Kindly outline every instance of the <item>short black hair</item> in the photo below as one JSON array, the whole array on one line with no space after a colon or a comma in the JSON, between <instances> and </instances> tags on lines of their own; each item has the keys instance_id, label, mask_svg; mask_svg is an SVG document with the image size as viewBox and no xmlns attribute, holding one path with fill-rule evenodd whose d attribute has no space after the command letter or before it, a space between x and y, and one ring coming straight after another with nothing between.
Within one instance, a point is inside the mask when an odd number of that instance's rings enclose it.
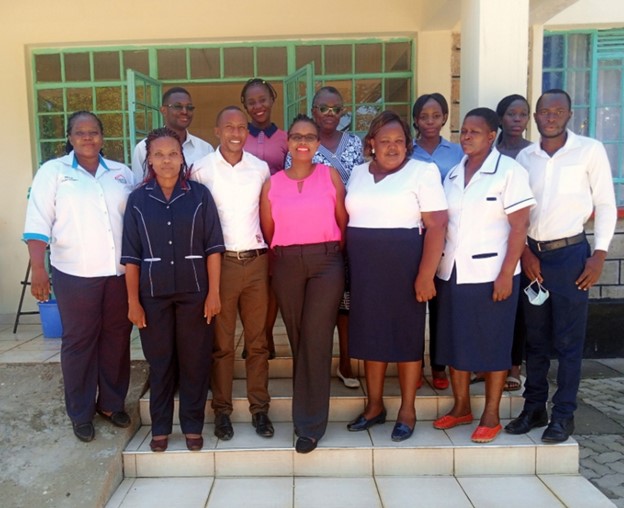
<instances>
[{"instance_id":1,"label":"short black hair","mask_svg":"<svg viewBox=\"0 0 624 508\"><path fill-rule=\"evenodd\" d=\"M530 113L530 106L527 100L524 96L517 94L512 94L507 96L500 100L496 108L496 112L500 120L504 116L507 110L513 102L517 101L521 101L525 103Z\"/></svg>"},{"instance_id":2,"label":"short black hair","mask_svg":"<svg viewBox=\"0 0 624 508\"><path fill-rule=\"evenodd\" d=\"M191 95L190 94L185 88L181 87L172 87L165 92L162 97L162 105L166 105L166 102L169 97L174 94L179 93L186 94L190 99Z\"/></svg>"},{"instance_id":3,"label":"short black hair","mask_svg":"<svg viewBox=\"0 0 624 508\"><path fill-rule=\"evenodd\" d=\"M295 124L302 122L308 123L314 127L318 136L320 136L320 128L318 124L311 118L305 114L298 114L293 120L290 126L289 126L287 134L290 135L291 131Z\"/></svg>"},{"instance_id":4,"label":"short black hair","mask_svg":"<svg viewBox=\"0 0 624 508\"><path fill-rule=\"evenodd\" d=\"M73 113L68 117L66 129L66 137L69 138L75 122L79 117L86 116L92 117L97 123L100 129L100 133L104 136L104 131L103 124L99 117L92 112L85 110L81 110ZM68 139L67 139L65 149L66 154L68 154L74 149L72 145ZM99 154L103 155L103 151L101 149Z\"/></svg>"},{"instance_id":5,"label":"short black hair","mask_svg":"<svg viewBox=\"0 0 624 508\"><path fill-rule=\"evenodd\" d=\"M328 93L336 95L343 101L345 101L344 100L341 93L340 93L338 89L332 86L323 86L317 90L313 97L312 104L312 106L316 105L316 102L319 96L323 93Z\"/></svg>"},{"instance_id":6,"label":"short black hair","mask_svg":"<svg viewBox=\"0 0 624 508\"><path fill-rule=\"evenodd\" d=\"M568 104L569 109L572 110L572 101L570 95L563 89L554 88L546 91L542 93L542 94L538 99L536 103L536 110L538 110L542 99L545 95L554 95L559 94L564 95Z\"/></svg>"},{"instance_id":7,"label":"short black hair","mask_svg":"<svg viewBox=\"0 0 624 508\"><path fill-rule=\"evenodd\" d=\"M480 107L471 110L466 114L464 119L474 116L482 118L486 123L491 131L497 132L499 124L499 119L497 113L493 110L489 108L485 107Z\"/></svg>"},{"instance_id":8,"label":"short black hair","mask_svg":"<svg viewBox=\"0 0 624 508\"><path fill-rule=\"evenodd\" d=\"M220 120L224 113L228 111L238 111L244 116L246 115L245 114L241 109L240 107L234 105L230 105L225 107L219 111L216 117L216 121L215 125L218 126Z\"/></svg>"},{"instance_id":9,"label":"short black hair","mask_svg":"<svg viewBox=\"0 0 624 508\"><path fill-rule=\"evenodd\" d=\"M364 147L363 151L365 156L374 156L372 149L372 145L371 141L384 126L395 122L399 124L404 132L407 158L413 153L413 147L412 136L408 125L396 112L389 110L385 110L380 113L372 120L367 133L364 139Z\"/></svg>"},{"instance_id":10,"label":"short black hair","mask_svg":"<svg viewBox=\"0 0 624 508\"><path fill-rule=\"evenodd\" d=\"M261 86L265 87L272 99L275 101L277 97L277 93L273 86L267 81L261 78L256 77L248 80L243 87L241 91L241 103L245 103L245 96L249 88L253 86Z\"/></svg>"}]
</instances>

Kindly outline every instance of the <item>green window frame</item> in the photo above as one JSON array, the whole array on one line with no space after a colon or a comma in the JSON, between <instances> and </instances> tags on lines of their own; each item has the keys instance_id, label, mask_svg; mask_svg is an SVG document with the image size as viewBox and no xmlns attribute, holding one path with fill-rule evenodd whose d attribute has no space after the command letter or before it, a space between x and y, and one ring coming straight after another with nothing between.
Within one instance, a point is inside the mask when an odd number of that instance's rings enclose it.
<instances>
[{"instance_id":1,"label":"green window frame","mask_svg":"<svg viewBox=\"0 0 624 508\"><path fill-rule=\"evenodd\" d=\"M352 116L348 129L360 135L365 133L373 116L384 109L393 109L409 122L413 99L413 41L408 38L383 39L370 39L252 42L247 43L172 45L139 45L112 47L53 48L33 49L31 53L34 105L34 118L37 160L40 164L63 153L67 117L79 108L92 111L102 118L105 130L104 151L108 157L129 163L131 156L126 81L126 70L132 69L161 82L164 87L178 85L244 83L249 77L260 76L280 85L289 75L310 62L315 62L315 88L330 84L339 89Z\"/></svg>"},{"instance_id":2,"label":"green window frame","mask_svg":"<svg viewBox=\"0 0 624 508\"><path fill-rule=\"evenodd\" d=\"M610 30L585 30L558 32L550 31L544 33L543 70L543 90L554 88L562 88L570 93L573 103L573 115L570 127L574 132L598 139L604 144L610 159L618 206L624 206L624 29L612 29Z\"/></svg>"}]
</instances>

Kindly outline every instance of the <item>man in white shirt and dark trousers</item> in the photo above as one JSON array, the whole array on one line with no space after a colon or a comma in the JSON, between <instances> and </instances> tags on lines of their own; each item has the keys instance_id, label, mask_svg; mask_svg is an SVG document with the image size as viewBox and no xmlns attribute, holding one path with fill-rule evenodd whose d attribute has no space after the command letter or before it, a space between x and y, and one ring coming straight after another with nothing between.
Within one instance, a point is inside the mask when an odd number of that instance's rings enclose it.
<instances>
[{"instance_id":1,"label":"man in white shirt and dark trousers","mask_svg":"<svg viewBox=\"0 0 624 508\"><path fill-rule=\"evenodd\" d=\"M160 110L166 127L174 131L180 139L185 160L189 167L197 160L214 151L213 147L207 142L191 134L188 129L192 122L195 108L188 90L181 87L174 87L167 90L163 95ZM132 170L138 183L143 181L145 174L146 143L144 139L135 146L132 159Z\"/></svg>"},{"instance_id":2,"label":"man in white shirt and dark trousers","mask_svg":"<svg viewBox=\"0 0 624 508\"><path fill-rule=\"evenodd\" d=\"M236 317L239 311L243 326L246 355L247 393L253 425L258 435L269 438L273 436L274 430L268 415L270 400L268 389L268 365L269 353L265 330L269 290L267 245L264 240L259 223L259 202L262 186L270 176L268 164L243 150L248 133L248 125L246 115L237 106L228 106L218 113L215 132L221 143L216 151L197 161L192 169L191 178L207 186L216 203L222 228L226 250L222 261L220 291L221 311L215 321L212 381L212 407L215 414L215 434L219 439L230 440L234 433L230 418L232 411L232 389L234 365Z\"/></svg>"},{"instance_id":3,"label":"man in white shirt and dark trousers","mask_svg":"<svg viewBox=\"0 0 624 508\"><path fill-rule=\"evenodd\" d=\"M527 244L522 259L522 267L525 277L524 286L537 279L549 293L549 297L540 305L531 304L526 296L522 295L527 329L525 403L522 413L505 427L510 434L523 434L536 427L548 425L542 436L544 442L565 442L574 430L574 414L580 378L588 308L588 291L599 279L616 224L617 212L610 166L604 146L598 141L575 134L566 128L572 114L570 96L563 90L553 89L546 92L538 99L534 116L541 136L539 142L524 149L515 159L529 171L531 187L538 204L531 210ZM550 420L546 408L549 387L547 378L552 351L558 360L557 389L552 399L553 405ZM584 225L594 212L594 254L584 234Z\"/></svg>"}]
</instances>

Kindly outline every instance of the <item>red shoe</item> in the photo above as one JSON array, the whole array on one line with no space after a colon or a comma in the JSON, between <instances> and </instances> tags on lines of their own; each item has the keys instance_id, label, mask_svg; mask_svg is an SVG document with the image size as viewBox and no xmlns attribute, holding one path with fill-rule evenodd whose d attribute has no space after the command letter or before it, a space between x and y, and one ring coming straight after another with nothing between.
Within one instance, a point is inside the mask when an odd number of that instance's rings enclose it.
<instances>
[{"instance_id":1,"label":"red shoe","mask_svg":"<svg viewBox=\"0 0 624 508\"><path fill-rule=\"evenodd\" d=\"M502 429L502 425L498 423L498 425L494 427L478 426L473 433L471 437L471 440L476 443L487 443L492 441L495 439Z\"/></svg>"},{"instance_id":2,"label":"red shoe","mask_svg":"<svg viewBox=\"0 0 624 508\"><path fill-rule=\"evenodd\" d=\"M445 378L439 378L433 377L432 382L434 388L438 390L444 390L448 388L449 386L449 382L448 378L444 377Z\"/></svg>"},{"instance_id":3,"label":"red shoe","mask_svg":"<svg viewBox=\"0 0 624 508\"><path fill-rule=\"evenodd\" d=\"M443 416L434 421L433 425L435 429L443 430L450 429L455 427L459 425L471 424L473 420L473 416L470 412L469 414L459 417L455 417L449 414Z\"/></svg>"}]
</instances>

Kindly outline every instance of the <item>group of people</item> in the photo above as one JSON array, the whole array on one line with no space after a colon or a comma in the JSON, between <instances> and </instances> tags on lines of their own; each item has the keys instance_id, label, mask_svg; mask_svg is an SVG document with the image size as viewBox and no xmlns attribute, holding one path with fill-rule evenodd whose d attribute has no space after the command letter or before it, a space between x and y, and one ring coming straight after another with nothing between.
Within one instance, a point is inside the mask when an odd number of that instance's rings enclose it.
<instances>
[{"instance_id":1,"label":"group of people","mask_svg":"<svg viewBox=\"0 0 624 508\"><path fill-rule=\"evenodd\" d=\"M587 313L587 290L598 280L617 218L609 163L603 145L565 129L572 113L570 96L562 90L549 90L538 99L534 116L542 138L533 145L522 137L529 119L529 104L517 94L503 99L496 110L476 107L464 117L458 146L440 135L449 115L448 102L437 92L419 97L413 108L415 140L407 123L391 110L375 116L363 141L337 128L345 107L339 90L325 85L314 94L311 117L298 115L285 133L270 118L277 91L266 81L254 77L243 86L240 106L226 106L216 116L217 149L187 132L195 110L189 92L177 86L164 94L161 110L166 126L155 130L136 146L131 169L102 157L103 127L97 116L85 111L74 113L68 120L68 155L45 163L33 179L24 235L32 262L32 294L45 301L51 290L44 259L49 246L53 283L63 325L61 358L67 411L79 440L93 440L95 412L122 428L132 424L123 406L129 383L129 338L132 325L137 326L150 371L151 450L166 451L172 428L175 390L179 390L181 428L189 450L201 450L206 398L211 388L215 436L232 440L232 393L237 315L243 324L247 393L252 424L260 437L271 438L275 432L269 416L268 361L276 355L272 332L279 306L293 355L293 417L297 453L311 453L325 433L328 421L334 328L338 327L340 342L339 376L348 388L361 386L351 369L351 358L364 360L367 401L365 410L347 425L349 431L362 431L387 420L383 397L387 364L396 361L402 400L390 438L396 442L410 438L416 425L415 396L422 383L426 311L429 304L432 385L439 390L448 389L447 365L455 402L450 412L432 423L439 430L473 422L468 385L476 374L485 380L486 406L471 439L476 442L491 442L501 430L499 406L503 390L520 377L519 368L526 353L525 409L505 430L516 435L547 424L544 441L565 441L572 431ZM558 387L550 420L546 411L551 347L559 360ZM595 212L595 248L592 254L582 227Z\"/></svg>"}]
</instances>

